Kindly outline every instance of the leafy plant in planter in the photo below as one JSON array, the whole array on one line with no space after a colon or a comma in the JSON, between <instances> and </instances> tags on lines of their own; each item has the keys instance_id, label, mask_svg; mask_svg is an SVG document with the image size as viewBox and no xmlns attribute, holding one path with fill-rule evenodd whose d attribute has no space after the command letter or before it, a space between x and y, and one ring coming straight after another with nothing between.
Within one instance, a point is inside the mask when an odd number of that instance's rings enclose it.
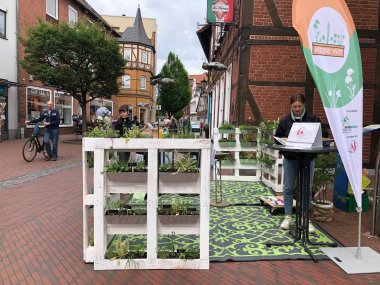
<instances>
[{"instance_id":1,"label":"leafy plant in planter","mask_svg":"<svg viewBox=\"0 0 380 285\"><path fill-rule=\"evenodd\" d=\"M142 133L143 129L140 129L138 126L134 125L133 125L131 129L130 129L124 133L123 138L126 138L126 142L130 141L129 140L129 139L136 138L149 138L149 135Z\"/></svg>"},{"instance_id":2,"label":"leafy plant in planter","mask_svg":"<svg viewBox=\"0 0 380 285\"><path fill-rule=\"evenodd\" d=\"M257 145L257 137L252 135L253 134L243 134L241 139L240 142L242 148L252 147L256 147Z\"/></svg>"},{"instance_id":3,"label":"leafy plant in planter","mask_svg":"<svg viewBox=\"0 0 380 285\"><path fill-rule=\"evenodd\" d=\"M120 265L120 260L123 259L127 259L126 266L131 267L131 265L134 265L134 268L138 269L139 265L139 263L134 260L135 256L134 252L131 250L130 243L128 239L122 240L122 236L120 235L116 235L111 248L106 251L105 258L113 260L117 260L117 265Z\"/></svg>"},{"instance_id":4,"label":"leafy plant in planter","mask_svg":"<svg viewBox=\"0 0 380 285\"><path fill-rule=\"evenodd\" d=\"M252 151L244 151L246 152L241 152L239 153L240 161L241 164L255 164L259 163L259 161L256 156L257 155L256 152Z\"/></svg>"},{"instance_id":5,"label":"leafy plant in planter","mask_svg":"<svg viewBox=\"0 0 380 285\"><path fill-rule=\"evenodd\" d=\"M125 201L120 199L113 199L110 197L108 197L106 203L106 214L111 215L123 215L127 214L127 210L125 207Z\"/></svg>"},{"instance_id":6,"label":"leafy plant in planter","mask_svg":"<svg viewBox=\"0 0 380 285\"><path fill-rule=\"evenodd\" d=\"M263 164L268 168L272 168L272 165L276 162L270 158L269 155L265 154L262 154L259 159L259 161Z\"/></svg>"},{"instance_id":7,"label":"leafy plant in planter","mask_svg":"<svg viewBox=\"0 0 380 285\"><path fill-rule=\"evenodd\" d=\"M335 162L336 158L335 154L332 153L327 155L318 155L315 162L315 168L313 182L313 197L312 206L314 219L321 222L330 221L332 220L333 210L334 207L332 201L328 200L327 196L329 187L332 183L334 177L335 171Z\"/></svg>"},{"instance_id":8,"label":"leafy plant in planter","mask_svg":"<svg viewBox=\"0 0 380 285\"><path fill-rule=\"evenodd\" d=\"M219 138L219 142L218 140L220 146L223 147L234 147L236 144L236 139L222 138L220 140Z\"/></svg>"},{"instance_id":9,"label":"leafy plant in planter","mask_svg":"<svg viewBox=\"0 0 380 285\"><path fill-rule=\"evenodd\" d=\"M273 144L274 142L273 136L276 129L278 125L278 121L274 120L273 121L269 121L265 122L264 121L260 122L259 126L260 134L259 138L260 144L264 145Z\"/></svg>"},{"instance_id":10,"label":"leafy plant in planter","mask_svg":"<svg viewBox=\"0 0 380 285\"><path fill-rule=\"evenodd\" d=\"M184 249L178 248L178 245L175 240L175 232L171 232L173 233L167 237L170 239L169 243L162 247L158 249L157 256L162 259L175 258L186 260L198 259L200 255L200 251L198 246L188 246Z\"/></svg>"},{"instance_id":11,"label":"leafy plant in planter","mask_svg":"<svg viewBox=\"0 0 380 285\"><path fill-rule=\"evenodd\" d=\"M94 128L87 132L86 136L89 137L108 138L116 138L120 136L119 133L119 131L116 131L109 127L102 128L100 127L94 127Z\"/></svg>"},{"instance_id":12,"label":"leafy plant in planter","mask_svg":"<svg viewBox=\"0 0 380 285\"><path fill-rule=\"evenodd\" d=\"M227 165L234 165L236 161L234 152L229 152L227 156L223 159L222 158L221 164L226 166Z\"/></svg>"},{"instance_id":13,"label":"leafy plant in planter","mask_svg":"<svg viewBox=\"0 0 380 285\"><path fill-rule=\"evenodd\" d=\"M129 165L127 161L121 160L114 160L105 165L104 173L110 173L124 172L128 172L132 171L132 169Z\"/></svg>"},{"instance_id":14,"label":"leafy plant in planter","mask_svg":"<svg viewBox=\"0 0 380 285\"><path fill-rule=\"evenodd\" d=\"M225 122L221 125L220 125L218 129L219 133L235 133L235 126L228 122Z\"/></svg>"},{"instance_id":15,"label":"leafy plant in planter","mask_svg":"<svg viewBox=\"0 0 380 285\"><path fill-rule=\"evenodd\" d=\"M192 159L189 154L184 154L181 159L172 163L164 163L159 166L159 170L160 174L159 175L160 179L164 182L170 182L185 183L194 182L198 180L199 175L198 162Z\"/></svg>"},{"instance_id":16,"label":"leafy plant in planter","mask_svg":"<svg viewBox=\"0 0 380 285\"><path fill-rule=\"evenodd\" d=\"M241 125L240 127L239 125L240 133L244 134L247 133L257 133L258 131L258 126L254 125Z\"/></svg>"}]
</instances>

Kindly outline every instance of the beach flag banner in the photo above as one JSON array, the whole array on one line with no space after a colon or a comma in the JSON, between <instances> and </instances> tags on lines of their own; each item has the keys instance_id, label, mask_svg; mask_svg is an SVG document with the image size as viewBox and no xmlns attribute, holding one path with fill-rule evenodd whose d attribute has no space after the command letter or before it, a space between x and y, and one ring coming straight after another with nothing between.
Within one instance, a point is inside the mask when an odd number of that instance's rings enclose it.
<instances>
[{"instance_id":1,"label":"beach flag banner","mask_svg":"<svg viewBox=\"0 0 380 285\"><path fill-rule=\"evenodd\" d=\"M292 21L294 27L299 34L307 64L318 89L329 123L336 144L354 193L358 207L362 208L362 152L363 88L361 57L357 34L350 12L344 0L321 0L317 1L303 0L293 0Z\"/></svg>"}]
</instances>

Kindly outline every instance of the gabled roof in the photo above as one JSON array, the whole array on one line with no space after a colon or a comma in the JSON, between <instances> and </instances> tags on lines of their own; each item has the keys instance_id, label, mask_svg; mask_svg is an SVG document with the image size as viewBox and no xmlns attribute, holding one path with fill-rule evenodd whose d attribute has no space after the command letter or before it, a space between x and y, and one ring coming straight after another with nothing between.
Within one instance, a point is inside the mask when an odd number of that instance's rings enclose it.
<instances>
[{"instance_id":1,"label":"gabled roof","mask_svg":"<svg viewBox=\"0 0 380 285\"><path fill-rule=\"evenodd\" d=\"M119 42L124 43L135 43L144 45L149 47L153 47L153 46L148 37L145 31L144 26L142 20L140 8L138 8L133 27L128 27L123 33L120 39L119 38Z\"/></svg>"},{"instance_id":2,"label":"gabled roof","mask_svg":"<svg viewBox=\"0 0 380 285\"><path fill-rule=\"evenodd\" d=\"M89 4L88 4L86 0L75 0L78 4L82 6L90 14L98 20L110 30L114 35L119 37L120 36L118 32L113 29L102 17L101 15L97 13L95 9Z\"/></svg>"}]
</instances>

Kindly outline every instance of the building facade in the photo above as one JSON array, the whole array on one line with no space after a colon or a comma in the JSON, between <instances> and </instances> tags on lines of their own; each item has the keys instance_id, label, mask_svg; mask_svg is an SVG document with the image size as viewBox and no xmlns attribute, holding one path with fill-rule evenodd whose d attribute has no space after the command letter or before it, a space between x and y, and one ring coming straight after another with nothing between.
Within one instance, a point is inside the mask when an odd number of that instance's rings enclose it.
<instances>
[{"instance_id":1,"label":"building facade","mask_svg":"<svg viewBox=\"0 0 380 285\"><path fill-rule=\"evenodd\" d=\"M25 121L40 114L45 107L47 101L52 100L55 108L60 111L61 116L60 133L73 133L73 127L72 114L82 114L79 106L73 98L64 94L33 79L33 75L27 73L18 63L25 55L23 46L17 38L26 36L28 29L32 26L37 25L39 21L45 21L52 24L57 24L61 22L76 22L80 19L85 18L92 22L98 21L105 26L111 33L115 37L119 37L118 33L112 30L111 26L84 0L36 0L32 2L28 0L5 0L0 2L0 51L1 57L0 80L0 101L7 101L4 113L5 121L3 128L3 137L11 139L19 138L24 135L29 135L32 130L30 126L25 126Z\"/></svg>"},{"instance_id":2,"label":"building facade","mask_svg":"<svg viewBox=\"0 0 380 285\"><path fill-rule=\"evenodd\" d=\"M129 115L132 119L135 115L140 123L147 123L154 120L154 107L155 93L156 89L150 82L151 77L156 73L156 36L157 28L155 19L143 19L141 16L141 10L138 8L133 24L130 17L120 16L103 16L114 29L123 32L119 41L120 51L126 61L126 65L124 69L124 73L120 81L120 86L119 93L114 100L116 109L125 104L129 106Z\"/></svg>"},{"instance_id":3,"label":"building facade","mask_svg":"<svg viewBox=\"0 0 380 285\"><path fill-rule=\"evenodd\" d=\"M298 35L292 25L292 0L275 0L234 0L234 22L228 24L214 23L203 26L197 33L203 49L209 61L220 62L227 66L227 70L223 71L214 70L210 72L211 105L211 127L217 127L224 121L229 121L238 125L266 120L277 120L289 112L289 99L292 94L299 93L306 94L306 108L320 117L323 123L327 124L327 119L319 95L305 61ZM380 123L380 59L379 45L380 33L380 25L378 20L379 10L379 0L364 1L354 0L347 3L358 31L363 67L364 93L364 125ZM374 166L376 156L379 150L379 134L375 132L364 137L363 160L365 165Z\"/></svg>"}]
</instances>

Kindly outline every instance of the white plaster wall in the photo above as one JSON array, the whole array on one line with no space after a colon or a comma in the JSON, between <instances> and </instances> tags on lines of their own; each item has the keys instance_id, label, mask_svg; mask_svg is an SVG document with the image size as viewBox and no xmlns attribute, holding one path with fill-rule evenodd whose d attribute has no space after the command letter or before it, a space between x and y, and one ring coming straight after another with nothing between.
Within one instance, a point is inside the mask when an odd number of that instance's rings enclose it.
<instances>
[{"instance_id":1,"label":"white plaster wall","mask_svg":"<svg viewBox=\"0 0 380 285\"><path fill-rule=\"evenodd\" d=\"M0 0L0 9L7 12L6 17L6 39L0 38L0 78L6 79L12 81L17 82L17 24L16 26L17 9L16 5L19 0ZM8 90L8 120L9 138L17 138L18 116L18 95L16 87L10 87Z\"/></svg>"}]
</instances>

